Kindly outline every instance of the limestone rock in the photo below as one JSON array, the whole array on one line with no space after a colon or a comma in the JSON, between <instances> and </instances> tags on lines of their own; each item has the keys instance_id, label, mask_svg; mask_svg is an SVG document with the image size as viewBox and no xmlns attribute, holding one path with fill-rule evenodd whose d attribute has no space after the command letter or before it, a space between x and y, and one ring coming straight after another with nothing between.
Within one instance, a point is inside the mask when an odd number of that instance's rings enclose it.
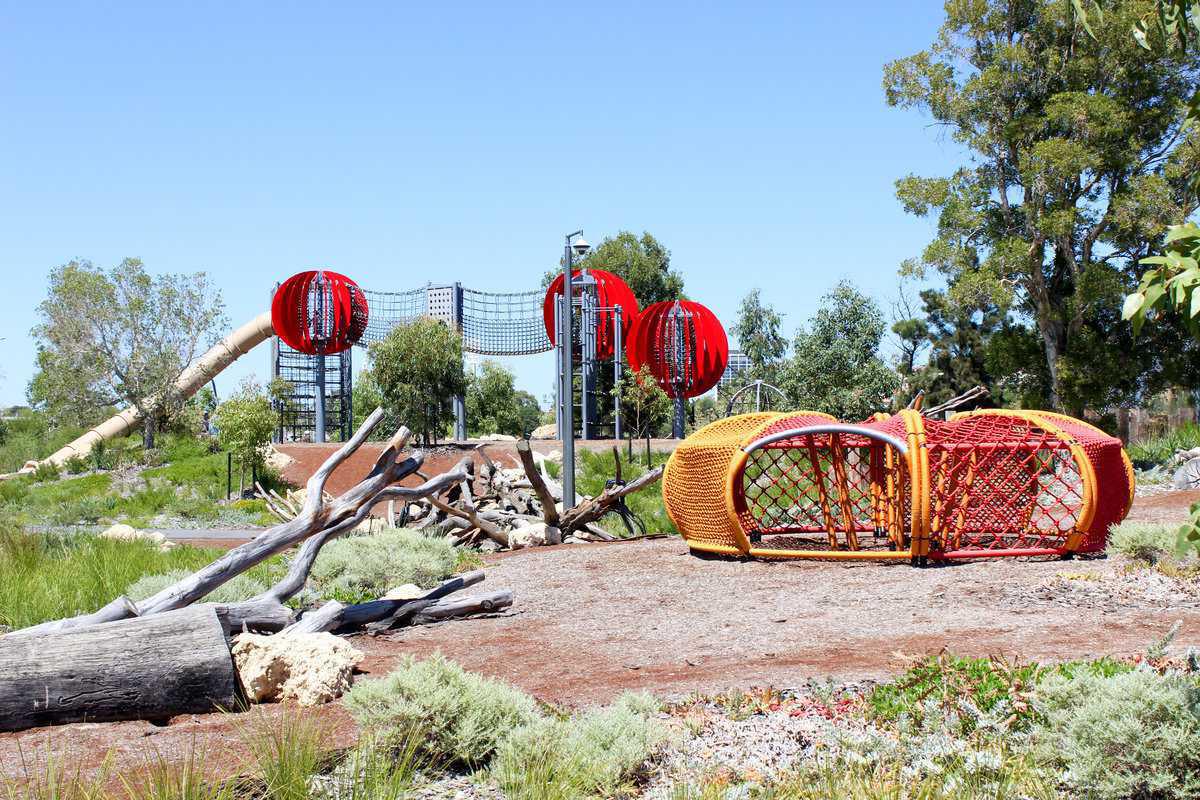
<instances>
[{"instance_id":1,"label":"limestone rock","mask_svg":"<svg viewBox=\"0 0 1200 800\"><path fill-rule=\"evenodd\" d=\"M420 598L425 592L421 588L414 584L409 583L391 589L380 599L395 600L406 600Z\"/></svg>"},{"instance_id":2,"label":"limestone rock","mask_svg":"<svg viewBox=\"0 0 1200 800\"><path fill-rule=\"evenodd\" d=\"M1200 457L1191 458L1182 464L1175 472L1173 478L1173 486L1177 489L1191 489L1200 487Z\"/></svg>"},{"instance_id":3,"label":"limestone rock","mask_svg":"<svg viewBox=\"0 0 1200 800\"><path fill-rule=\"evenodd\" d=\"M269 449L267 454L264 459L265 464L277 472L281 472L292 463L296 460L288 455L276 449L272 445Z\"/></svg>"},{"instance_id":4,"label":"limestone rock","mask_svg":"<svg viewBox=\"0 0 1200 800\"><path fill-rule=\"evenodd\" d=\"M555 423L550 423L536 427L530 434L530 439L554 439L558 437L557 426Z\"/></svg>"},{"instance_id":5,"label":"limestone rock","mask_svg":"<svg viewBox=\"0 0 1200 800\"><path fill-rule=\"evenodd\" d=\"M140 531L127 524L116 523L98 535L102 538L119 541L144 541L158 546L159 550L166 551L172 549L177 546L175 542L169 541L161 532L153 531Z\"/></svg>"},{"instance_id":6,"label":"limestone rock","mask_svg":"<svg viewBox=\"0 0 1200 800\"><path fill-rule=\"evenodd\" d=\"M488 434L485 434L478 437L478 441L505 442L513 442L517 440L517 437L511 435L495 433Z\"/></svg>"},{"instance_id":7,"label":"limestone rock","mask_svg":"<svg viewBox=\"0 0 1200 800\"><path fill-rule=\"evenodd\" d=\"M547 544L558 544L562 542L561 530L556 527L549 526L544 522L535 522L515 529L509 532L509 544L512 549L519 549Z\"/></svg>"},{"instance_id":8,"label":"limestone rock","mask_svg":"<svg viewBox=\"0 0 1200 800\"><path fill-rule=\"evenodd\" d=\"M365 658L363 653L335 635L328 633L311 633L280 635L265 635L245 633L239 636L232 650L235 665L247 697L253 702L268 702L293 699L303 706L319 705L340 697L352 684L354 667Z\"/></svg>"}]
</instances>

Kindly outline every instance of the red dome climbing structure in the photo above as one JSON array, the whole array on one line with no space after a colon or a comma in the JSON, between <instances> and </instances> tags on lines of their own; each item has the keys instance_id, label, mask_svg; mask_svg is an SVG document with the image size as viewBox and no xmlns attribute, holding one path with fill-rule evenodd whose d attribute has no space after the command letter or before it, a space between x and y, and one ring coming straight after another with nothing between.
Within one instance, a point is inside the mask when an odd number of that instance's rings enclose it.
<instances>
[{"instance_id":1,"label":"red dome climbing structure","mask_svg":"<svg viewBox=\"0 0 1200 800\"><path fill-rule=\"evenodd\" d=\"M622 314L622 338L627 340L632 326L639 313L638 303L631 289L618 275L602 270L590 269L586 272L595 280L597 305L602 308L620 306ZM614 356L615 330L613 315L609 313L596 314L596 357L604 361ZM555 300L562 295L564 279L560 272L548 288L543 303L543 316L547 335L551 344L556 346L557 340L555 328ZM572 271L573 280L582 277L582 270Z\"/></svg>"},{"instance_id":2,"label":"red dome climbing structure","mask_svg":"<svg viewBox=\"0 0 1200 800\"><path fill-rule=\"evenodd\" d=\"M626 352L631 369L636 372L645 364L663 389L673 398L687 398L699 396L715 386L724 372L728 359L728 341L724 328L710 309L694 301L680 300L652 304L642 311L628 340Z\"/></svg>"},{"instance_id":3,"label":"red dome climbing structure","mask_svg":"<svg viewBox=\"0 0 1200 800\"><path fill-rule=\"evenodd\" d=\"M328 271L307 271L291 276L279 286L272 301L271 316L275 332L288 346L300 352L318 355L330 355L346 350L362 336L367 327L369 311L365 295L356 283L346 276Z\"/></svg>"}]
</instances>

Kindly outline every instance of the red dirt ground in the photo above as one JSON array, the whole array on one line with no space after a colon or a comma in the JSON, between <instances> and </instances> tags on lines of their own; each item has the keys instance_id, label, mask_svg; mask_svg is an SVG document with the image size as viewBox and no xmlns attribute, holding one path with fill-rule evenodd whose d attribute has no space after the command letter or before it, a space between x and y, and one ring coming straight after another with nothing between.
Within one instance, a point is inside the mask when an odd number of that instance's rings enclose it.
<instances>
[{"instance_id":1,"label":"red dirt ground","mask_svg":"<svg viewBox=\"0 0 1200 800\"><path fill-rule=\"evenodd\" d=\"M295 460L283 470L282 477L292 485L303 486L307 479L340 445L334 444L288 443L275 446L280 451ZM366 443L333 471L326 489L336 495L348 490L370 470L384 447L382 443ZM482 458L474 451L480 442L473 441L465 443L452 443L426 448L422 471L430 476L451 469L462 457L470 455L478 465ZM499 466L511 468L520 465L514 442L484 442L486 454ZM622 454L626 452L624 443L603 440L599 441L578 442L577 447L598 451L609 451L614 444L620 445ZM531 446L537 452L548 454L562 449L559 440L531 440ZM651 449L657 452L674 450L676 440L668 439L660 440L651 440ZM644 451L645 443L635 443L635 456ZM413 476L404 482L410 485L419 481Z\"/></svg>"},{"instance_id":2,"label":"red dirt ground","mask_svg":"<svg viewBox=\"0 0 1200 800\"><path fill-rule=\"evenodd\" d=\"M542 548L489 558L487 587L515 590L513 613L405 630L386 638L356 637L352 642L368 654L362 670L371 677L385 674L402 656L441 652L470 669L505 679L547 701L575 705L603 702L630 688L670 695L757 684L796 685L811 677L880 678L899 670L901 654L920 654L947 648L968 655L997 654L1047 660L1139 652L1179 619L1183 624L1179 642L1200 641L1200 607L1181 598L1136 596L1098 605L1052 596L1047 586L1065 575L1086 574L1088 583L1117 577L1121 566L1114 560L1030 561L999 559L918 569L903 565L706 561L693 558L679 538ZM164 728L141 722L71 725L0 735L0 774L19 774L21 752L28 760L55 751L93 768L110 748L121 766L142 764L150 747L167 755L185 753L192 743L225 773L238 771L237 733L246 715L202 715L177 718ZM1131 519L1180 520L1200 492L1180 492L1138 500ZM339 703L310 712L338 727L342 744L347 744L355 729ZM269 716L294 712L271 706L253 712Z\"/></svg>"}]
</instances>

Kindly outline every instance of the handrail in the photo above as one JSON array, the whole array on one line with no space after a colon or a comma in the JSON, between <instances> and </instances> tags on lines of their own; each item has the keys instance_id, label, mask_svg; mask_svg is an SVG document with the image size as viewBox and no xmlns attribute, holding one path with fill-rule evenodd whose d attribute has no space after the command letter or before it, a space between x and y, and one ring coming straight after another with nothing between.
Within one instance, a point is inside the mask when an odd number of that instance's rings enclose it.
<instances>
[{"instance_id":1,"label":"handrail","mask_svg":"<svg viewBox=\"0 0 1200 800\"><path fill-rule=\"evenodd\" d=\"M889 434L870 428L862 426L845 424L823 424L789 429L772 434L759 439L744 447L743 451L747 454L773 443L786 439L808 435L841 433L858 435L888 444L898 450L902 454L907 455L908 451L907 445L899 439Z\"/></svg>"}]
</instances>

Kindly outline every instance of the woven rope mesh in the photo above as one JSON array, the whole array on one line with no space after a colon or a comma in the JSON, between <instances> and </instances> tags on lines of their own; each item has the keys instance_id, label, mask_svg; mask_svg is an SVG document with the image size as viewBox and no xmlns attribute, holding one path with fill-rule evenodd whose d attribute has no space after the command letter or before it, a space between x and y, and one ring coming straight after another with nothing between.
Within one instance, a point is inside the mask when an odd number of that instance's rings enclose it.
<instances>
[{"instance_id":1,"label":"woven rope mesh","mask_svg":"<svg viewBox=\"0 0 1200 800\"><path fill-rule=\"evenodd\" d=\"M1084 482L1069 441L1031 416L991 413L961 416L949 422L925 421L929 471L931 541L935 552L1016 549L1063 549L1084 511Z\"/></svg>"},{"instance_id":2,"label":"woven rope mesh","mask_svg":"<svg viewBox=\"0 0 1200 800\"><path fill-rule=\"evenodd\" d=\"M905 460L894 448L863 435L847 434L810 434L787 438L756 449L748 456L734 504L745 531L762 540L757 549L821 550L905 549L908 542L911 514L911 485ZM835 421L828 416L811 413L790 414L773 422L761 436ZM902 419L894 417L882 422L868 421L861 424L904 441L907 433Z\"/></svg>"},{"instance_id":3,"label":"woven rope mesh","mask_svg":"<svg viewBox=\"0 0 1200 800\"><path fill-rule=\"evenodd\" d=\"M1090 524L1084 532L1084 540L1079 550L1083 552L1093 552L1105 549L1108 527L1124 519L1132 505L1134 485L1131 465L1120 440L1083 421L1062 414L1032 411L1032 416L1039 417L1060 430L1081 446L1095 473L1095 512Z\"/></svg>"},{"instance_id":4,"label":"woven rope mesh","mask_svg":"<svg viewBox=\"0 0 1200 800\"><path fill-rule=\"evenodd\" d=\"M516 293L491 293L463 289L462 328L465 351L486 355L528 355L547 351L553 348L546 333L542 307L544 292L540 290Z\"/></svg>"},{"instance_id":5,"label":"woven rope mesh","mask_svg":"<svg viewBox=\"0 0 1200 800\"><path fill-rule=\"evenodd\" d=\"M675 525L690 543L740 549L735 530L728 516L725 489L727 474L733 459L742 445L758 436L779 414L769 412L726 418L709 424L682 441L670 458L663 480L663 496L667 511Z\"/></svg>"}]
</instances>

